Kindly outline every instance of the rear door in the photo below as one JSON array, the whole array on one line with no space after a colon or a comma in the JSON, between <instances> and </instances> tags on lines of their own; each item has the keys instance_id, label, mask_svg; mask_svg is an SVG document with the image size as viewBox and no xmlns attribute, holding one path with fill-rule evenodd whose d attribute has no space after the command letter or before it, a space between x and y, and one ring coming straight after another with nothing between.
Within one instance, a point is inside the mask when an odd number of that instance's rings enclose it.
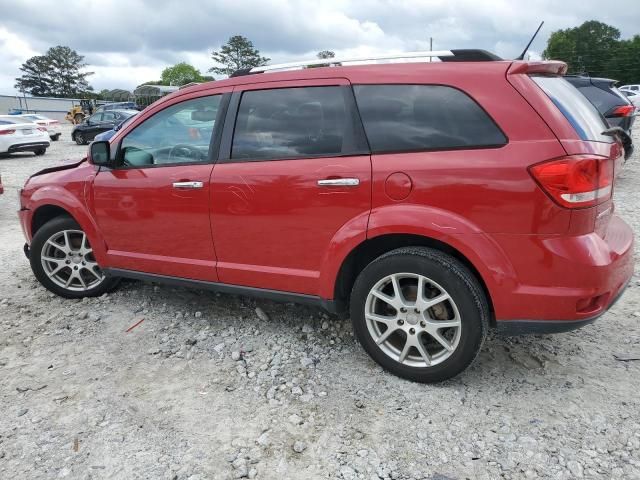
<instances>
[{"instance_id":1,"label":"rear door","mask_svg":"<svg viewBox=\"0 0 640 480\"><path fill-rule=\"evenodd\" d=\"M316 81L276 82L235 87L225 124L219 158L212 175L212 225L220 281L231 284L316 295L318 291L318 281L322 265L336 241L345 236L359 236L365 240L367 221L371 206L371 168L369 151L355 109L355 104L349 82L344 79L325 79Z\"/></svg>"}]
</instances>

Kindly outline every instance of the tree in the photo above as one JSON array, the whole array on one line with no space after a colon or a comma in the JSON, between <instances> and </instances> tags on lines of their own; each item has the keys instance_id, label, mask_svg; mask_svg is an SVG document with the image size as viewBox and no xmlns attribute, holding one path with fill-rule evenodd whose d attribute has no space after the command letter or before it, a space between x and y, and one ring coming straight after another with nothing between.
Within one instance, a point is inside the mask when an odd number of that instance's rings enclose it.
<instances>
[{"instance_id":1,"label":"tree","mask_svg":"<svg viewBox=\"0 0 640 480\"><path fill-rule=\"evenodd\" d=\"M317 58L322 59L326 59L333 58L335 57L335 53L332 51L328 50L324 50L317 53Z\"/></svg>"},{"instance_id":2,"label":"tree","mask_svg":"<svg viewBox=\"0 0 640 480\"><path fill-rule=\"evenodd\" d=\"M193 82L202 82L204 80L199 70L192 66L184 62L182 62L170 67L168 67L163 70L161 74L161 80L164 85L168 85L181 86Z\"/></svg>"},{"instance_id":3,"label":"tree","mask_svg":"<svg viewBox=\"0 0 640 480\"><path fill-rule=\"evenodd\" d=\"M237 70L250 68L266 64L271 59L260 56L259 50L255 48L252 42L243 36L237 35L231 37L226 44L221 46L220 51L212 51L212 59L222 66L215 66L208 70L218 74L230 75Z\"/></svg>"},{"instance_id":4,"label":"tree","mask_svg":"<svg viewBox=\"0 0 640 480\"><path fill-rule=\"evenodd\" d=\"M27 92L35 96L72 97L81 95L93 90L89 85L86 77L93 73L79 71L87 66L83 62L84 58L71 48L64 46L57 46L49 49L45 55L30 57L20 68L24 75L16 79L15 87L22 92Z\"/></svg>"},{"instance_id":5,"label":"tree","mask_svg":"<svg viewBox=\"0 0 640 480\"><path fill-rule=\"evenodd\" d=\"M600 22L592 20L585 22L578 27L555 31L551 34L546 48L543 54L544 58L562 60L568 63L570 73L587 73L593 76L607 76L612 66L612 59L615 59L619 45L620 31L616 28Z\"/></svg>"}]
</instances>

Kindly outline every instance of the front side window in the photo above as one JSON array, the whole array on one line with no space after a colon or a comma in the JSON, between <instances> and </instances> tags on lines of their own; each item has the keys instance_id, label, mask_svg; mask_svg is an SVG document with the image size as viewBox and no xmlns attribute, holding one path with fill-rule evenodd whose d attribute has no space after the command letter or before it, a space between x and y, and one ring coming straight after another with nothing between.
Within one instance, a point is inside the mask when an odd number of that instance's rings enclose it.
<instances>
[{"instance_id":1,"label":"front side window","mask_svg":"<svg viewBox=\"0 0 640 480\"><path fill-rule=\"evenodd\" d=\"M354 88L357 103L371 149L375 153L470 148L503 146L507 141L506 137L482 108L466 94L452 87L436 85L359 85Z\"/></svg>"},{"instance_id":2,"label":"front side window","mask_svg":"<svg viewBox=\"0 0 640 480\"><path fill-rule=\"evenodd\" d=\"M353 152L355 148L348 139L352 137L350 133L351 124L349 120L345 99L344 88L336 86L318 86L248 91L243 93L240 103L235 127L231 157L240 160L259 160L332 156Z\"/></svg>"},{"instance_id":3,"label":"front side window","mask_svg":"<svg viewBox=\"0 0 640 480\"><path fill-rule=\"evenodd\" d=\"M201 162L209 162L209 147L222 95L214 95L185 101L171 106L157 113L140 124L123 139L120 148L119 163L124 166L145 166Z\"/></svg>"},{"instance_id":4,"label":"front side window","mask_svg":"<svg viewBox=\"0 0 640 480\"><path fill-rule=\"evenodd\" d=\"M113 122L116 118L116 114L113 112L105 112L102 117L102 121L107 122Z\"/></svg>"},{"instance_id":5,"label":"front side window","mask_svg":"<svg viewBox=\"0 0 640 480\"><path fill-rule=\"evenodd\" d=\"M101 121L102 115L101 113L98 113L93 115L88 118L88 123L98 123Z\"/></svg>"}]
</instances>

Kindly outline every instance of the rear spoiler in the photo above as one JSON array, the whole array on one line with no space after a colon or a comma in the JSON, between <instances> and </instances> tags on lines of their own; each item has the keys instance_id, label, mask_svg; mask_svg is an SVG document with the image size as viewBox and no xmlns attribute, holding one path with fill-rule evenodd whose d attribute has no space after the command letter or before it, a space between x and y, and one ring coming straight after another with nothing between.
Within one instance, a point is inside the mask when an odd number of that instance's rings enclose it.
<instances>
[{"instance_id":1,"label":"rear spoiler","mask_svg":"<svg viewBox=\"0 0 640 480\"><path fill-rule=\"evenodd\" d=\"M536 61L530 62L514 61L508 70L508 74L537 74L560 75L566 74L567 70L567 65L565 62L557 61Z\"/></svg>"}]
</instances>

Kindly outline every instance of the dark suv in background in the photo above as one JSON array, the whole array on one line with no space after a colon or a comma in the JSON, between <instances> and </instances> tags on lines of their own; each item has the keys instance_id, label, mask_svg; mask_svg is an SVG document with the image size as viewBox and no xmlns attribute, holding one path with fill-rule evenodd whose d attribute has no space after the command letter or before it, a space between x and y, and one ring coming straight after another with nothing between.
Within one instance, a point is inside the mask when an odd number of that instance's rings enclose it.
<instances>
[{"instance_id":1,"label":"dark suv in background","mask_svg":"<svg viewBox=\"0 0 640 480\"><path fill-rule=\"evenodd\" d=\"M630 135L635 119L635 107L629 99L616 87L617 81L612 79L565 75L566 80L577 88L598 110L605 118L608 124L612 127L621 127L629 136L628 143L625 147L626 153L626 159L630 156L632 148Z\"/></svg>"}]
</instances>

